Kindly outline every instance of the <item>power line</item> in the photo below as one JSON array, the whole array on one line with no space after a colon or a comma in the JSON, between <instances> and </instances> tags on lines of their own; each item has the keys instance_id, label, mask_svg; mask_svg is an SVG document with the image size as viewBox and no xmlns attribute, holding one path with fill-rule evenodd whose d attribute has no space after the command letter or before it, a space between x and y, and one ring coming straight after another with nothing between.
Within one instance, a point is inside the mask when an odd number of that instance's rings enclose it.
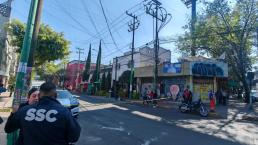
<instances>
[{"instance_id":1,"label":"power line","mask_svg":"<svg viewBox=\"0 0 258 145\"><path fill-rule=\"evenodd\" d=\"M102 10L106 23L108 27L109 32L113 42L116 48L117 50L118 48L118 47L113 36L112 32L111 32L109 24L104 10L101 0L99 0Z\"/></svg>"},{"instance_id":2,"label":"power line","mask_svg":"<svg viewBox=\"0 0 258 145\"><path fill-rule=\"evenodd\" d=\"M81 2L90 20L90 21L94 27L95 31L96 31L100 38L100 40L101 38L104 44L105 48L108 48L105 42L104 43L104 38L103 40L100 34L94 21L93 18L92 18L87 6L88 5L86 5L84 0L81 0Z\"/></svg>"},{"instance_id":3,"label":"power line","mask_svg":"<svg viewBox=\"0 0 258 145\"><path fill-rule=\"evenodd\" d=\"M96 36L92 34L91 33L88 29L84 26L75 18L68 12L70 11L67 11L65 7L60 4L59 4L55 1L54 0L55 3L54 4L58 6L60 9L61 10L68 16L77 24L82 28L83 28L88 35L96 38Z\"/></svg>"},{"instance_id":4,"label":"power line","mask_svg":"<svg viewBox=\"0 0 258 145\"><path fill-rule=\"evenodd\" d=\"M128 16L123 13L117 17L112 21L111 20L110 26L111 28L114 27L122 22L128 18L129 18ZM108 27L104 27L106 28L103 28L100 32L102 35L108 32ZM135 8L139 5L139 6L145 1L141 2L130 8L129 10L131 10ZM133 13L137 12L137 11L141 10L142 7L139 8L133 11ZM87 42L93 39L95 38L91 38L87 40ZM122 16L126 15L125 16L125 17ZM96 37L96 34L95 35Z\"/></svg>"},{"instance_id":5,"label":"power line","mask_svg":"<svg viewBox=\"0 0 258 145\"><path fill-rule=\"evenodd\" d=\"M52 17L56 19L54 20L59 19L61 22L62 20L62 23L70 26L79 32L83 32L88 33L86 32L82 29L80 28L82 27L77 27L77 26L70 23L66 23L68 22L64 20L59 17L56 16L51 13L52 12L47 11L47 9L44 9L46 13L47 14ZM30 4L29 1L24 1L27 2L29 4Z\"/></svg>"}]
</instances>

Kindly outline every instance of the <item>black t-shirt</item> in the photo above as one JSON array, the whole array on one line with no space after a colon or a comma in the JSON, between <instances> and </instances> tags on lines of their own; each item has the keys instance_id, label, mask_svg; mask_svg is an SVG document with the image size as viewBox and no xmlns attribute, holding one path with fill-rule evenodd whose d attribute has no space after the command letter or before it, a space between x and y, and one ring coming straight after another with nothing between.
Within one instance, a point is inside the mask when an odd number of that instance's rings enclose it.
<instances>
[{"instance_id":1,"label":"black t-shirt","mask_svg":"<svg viewBox=\"0 0 258 145\"><path fill-rule=\"evenodd\" d=\"M52 98L48 97L42 97L37 104L25 106L17 111L14 115L13 120L10 121L9 126L5 126L5 131L8 133L12 132L18 129L23 129L23 140L25 145L67 145L68 143L72 143L76 142L79 138L81 129L79 125L76 120L72 117L71 113L68 109L64 107L56 100Z\"/></svg>"}]
</instances>

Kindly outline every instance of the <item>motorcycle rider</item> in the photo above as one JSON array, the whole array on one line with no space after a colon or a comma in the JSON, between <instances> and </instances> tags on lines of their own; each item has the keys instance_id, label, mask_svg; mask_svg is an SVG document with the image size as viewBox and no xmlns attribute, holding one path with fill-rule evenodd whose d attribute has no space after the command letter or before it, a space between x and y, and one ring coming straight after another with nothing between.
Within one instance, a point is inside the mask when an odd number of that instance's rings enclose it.
<instances>
[{"instance_id":1,"label":"motorcycle rider","mask_svg":"<svg viewBox=\"0 0 258 145\"><path fill-rule=\"evenodd\" d=\"M184 90L183 95L184 101L188 103L188 105L192 103L192 93L189 89L189 86L186 86L188 87Z\"/></svg>"}]
</instances>

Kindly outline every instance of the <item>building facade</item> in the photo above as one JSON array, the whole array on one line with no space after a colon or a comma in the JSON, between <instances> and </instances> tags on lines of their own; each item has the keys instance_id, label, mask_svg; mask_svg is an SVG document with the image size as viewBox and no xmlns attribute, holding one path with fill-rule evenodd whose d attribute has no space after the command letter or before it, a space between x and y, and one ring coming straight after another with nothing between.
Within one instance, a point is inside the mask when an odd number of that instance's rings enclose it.
<instances>
[{"instance_id":1,"label":"building facade","mask_svg":"<svg viewBox=\"0 0 258 145\"><path fill-rule=\"evenodd\" d=\"M112 87L115 80L118 81L120 76L126 71L129 70L131 70L131 52L125 52L123 56L117 57L113 59L112 74ZM134 60L134 67L137 68L141 67L152 66L155 64L154 59L154 49L146 46L146 47L141 48L133 54ZM159 64L161 64L164 62L171 61L171 51L160 47L158 56L159 60Z\"/></svg>"},{"instance_id":2,"label":"building facade","mask_svg":"<svg viewBox=\"0 0 258 145\"><path fill-rule=\"evenodd\" d=\"M6 25L10 20L11 6L12 0L8 0L5 2L0 4L0 83L2 83L5 85L7 85L8 80L10 76L15 76L15 74L17 66L17 59L16 48L11 46L10 44L11 40L10 36L8 34L5 29Z\"/></svg>"},{"instance_id":3,"label":"building facade","mask_svg":"<svg viewBox=\"0 0 258 145\"><path fill-rule=\"evenodd\" d=\"M196 100L200 98L205 101L208 101L208 91L211 90L215 92L219 89L225 90L227 85L228 71L228 67L227 63L218 60L201 57L187 57L183 59L176 63L164 63L158 66L158 92L159 96L176 97L178 95L182 96L183 91L188 86L193 93L193 99ZM149 66L145 67L135 68L135 76L137 79L137 91L140 92L146 88L149 90L153 90L153 67Z\"/></svg>"}]
</instances>

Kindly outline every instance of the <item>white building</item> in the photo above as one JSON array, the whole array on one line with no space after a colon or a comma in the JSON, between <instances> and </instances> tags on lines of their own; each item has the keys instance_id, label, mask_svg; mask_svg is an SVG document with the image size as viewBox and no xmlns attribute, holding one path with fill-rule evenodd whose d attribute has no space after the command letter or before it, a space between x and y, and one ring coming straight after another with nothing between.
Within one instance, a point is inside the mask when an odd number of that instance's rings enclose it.
<instances>
[{"instance_id":1,"label":"white building","mask_svg":"<svg viewBox=\"0 0 258 145\"><path fill-rule=\"evenodd\" d=\"M131 51L124 53L124 55L116 58L113 58L112 77L112 84L113 86L113 81L117 80L118 81L120 76L126 71L129 70L131 70L130 66L131 58ZM135 68L139 67L152 66L155 64L154 53L155 49L151 48L146 46L147 47L140 48L138 52L137 50L134 54L134 64ZM160 47L158 55L159 60L159 64L163 63L164 62L171 61L171 51ZM117 74L117 76L115 79L115 75ZM117 71L116 68L116 64L117 66Z\"/></svg>"},{"instance_id":2,"label":"white building","mask_svg":"<svg viewBox=\"0 0 258 145\"><path fill-rule=\"evenodd\" d=\"M17 55L15 52L15 48L10 46L10 38L5 30L6 22L7 24L10 20L11 4L12 0L8 0L5 2L0 4L0 83L7 84L8 79L10 75L14 76L15 74L17 63Z\"/></svg>"}]
</instances>

